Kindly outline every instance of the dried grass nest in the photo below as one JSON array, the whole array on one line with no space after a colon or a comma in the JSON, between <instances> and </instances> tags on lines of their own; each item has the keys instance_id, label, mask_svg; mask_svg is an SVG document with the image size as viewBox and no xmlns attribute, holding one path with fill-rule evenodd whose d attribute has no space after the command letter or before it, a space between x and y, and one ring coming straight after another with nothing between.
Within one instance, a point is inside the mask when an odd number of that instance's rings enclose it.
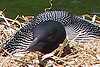
<instances>
[{"instance_id":1,"label":"dried grass nest","mask_svg":"<svg viewBox=\"0 0 100 67\"><path fill-rule=\"evenodd\" d=\"M41 58L44 56L42 53L38 52L32 52L28 53L18 54L20 56L14 56L8 53L8 56L3 56L3 53L7 51L5 49L4 52L0 53L0 67L100 67L100 39L92 39L87 43L77 43L73 41L69 41L65 40L63 44L62 44L55 50L50 54L54 54L54 55L48 58L44 59ZM24 25L26 24L26 22L32 19L32 16L28 16L24 17L25 16L19 17L19 15L13 20L14 19L6 18L4 15L2 11L0 11L0 46L4 45L2 44L4 43L11 38L11 34L12 35Z\"/></svg>"}]
</instances>

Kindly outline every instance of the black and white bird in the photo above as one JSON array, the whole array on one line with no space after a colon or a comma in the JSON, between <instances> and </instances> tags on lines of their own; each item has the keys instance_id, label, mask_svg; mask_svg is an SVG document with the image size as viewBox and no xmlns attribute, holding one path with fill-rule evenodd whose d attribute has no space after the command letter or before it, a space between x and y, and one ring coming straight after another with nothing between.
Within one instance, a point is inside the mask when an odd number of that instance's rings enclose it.
<instances>
[{"instance_id":1,"label":"black and white bird","mask_svg":"<svg viewBox=\"0 0 100 67\"><path fill-rule=\"evenodd\" d=\"M83 40L88 38L91 37L95 37L100 38L100 27L94 25L88 22L77 16L72 15L70 12L62 11L49 11L42 13L37 16L30 22L19 30L12 39L3 46L3 48L7 50L8 52L12 53L27 51L39 51L45 54L49 53L56 49L59 45L59 44L63 42L67 35L70 40L74 38L78 35L80 31L84 31L81 33L85 33L86 34L81 34L80 36L76 38L76 41L80 41L83 37Z\"/></svg>"}]
</instances>

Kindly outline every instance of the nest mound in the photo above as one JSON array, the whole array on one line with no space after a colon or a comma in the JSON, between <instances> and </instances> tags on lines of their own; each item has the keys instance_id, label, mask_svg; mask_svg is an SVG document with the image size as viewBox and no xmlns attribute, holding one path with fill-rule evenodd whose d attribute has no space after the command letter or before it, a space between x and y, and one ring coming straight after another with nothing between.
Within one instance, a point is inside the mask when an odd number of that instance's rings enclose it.
<instances>
[{"instance_id":1,"label":"nest mound","mask_svg":"<svg viewBox=\"0 0 100 67\"><path fill-rule=\"evenodd\" d=\"M100 67L100 39L92 39L87 43L77 43L73 41L69 42L70 41L65 40L63 44L62 44L55 50L50 54L54 54L53 55L47 58L43 59L43 55L44 56L42 53L38 52L22 53L18 53L17 56L14 56L10 54L4 50L2 52L2 48L0 48L1 49L0 52L1 52L0 55L0 67L47 67L51 66L56 67L66 67L64 66L69 67L98 67L96 66ZM4 45L2 44L4 43L11 38L11 34L12 35L24 25L26 24L26 22L31 20L32 18L32 16L28 16L24 17L25 16L19 17L19 15L14 19L16 20L9 19L11 18L6 18L2 12L1 11L0 20L0 46ZM9 55L8 56L4 56L3 53L5 52Z\"/></svg>"}]
</instances>

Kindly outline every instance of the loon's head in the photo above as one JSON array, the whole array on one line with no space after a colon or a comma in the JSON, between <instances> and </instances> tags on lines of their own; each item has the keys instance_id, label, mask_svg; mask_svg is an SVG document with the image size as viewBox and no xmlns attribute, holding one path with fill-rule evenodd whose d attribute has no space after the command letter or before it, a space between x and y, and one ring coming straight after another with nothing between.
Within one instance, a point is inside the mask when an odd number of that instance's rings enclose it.
<instances>
[{"instance_id":1,"label":"loon's head","mask_svg":"<svg viewBox=\"0 0 100 67\"><path fill-rule=\"evenodd\" d=\"M33 31L34 39L33 41L27 50L30 51L39 51L45 54L48 53L49 53L56 49L59 45L59 44L63 42L66 37L66 32L64 27L60 22L52 21L47 21L43 22L39 23L41 24L36 25L34 29L31 31Z\"/></svg>"}]
</instances>

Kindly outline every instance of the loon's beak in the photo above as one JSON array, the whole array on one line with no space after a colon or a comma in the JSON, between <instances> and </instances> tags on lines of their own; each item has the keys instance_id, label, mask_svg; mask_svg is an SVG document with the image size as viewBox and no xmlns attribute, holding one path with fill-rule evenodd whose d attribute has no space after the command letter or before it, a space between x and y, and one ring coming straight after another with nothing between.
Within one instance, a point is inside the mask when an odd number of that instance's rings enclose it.
<instances>
[{"instance_id":1,"label":"loon's beak","mask_svg":"<svg viewBox=\"0 0 100 67\"><path fill-rule=\"evenodd\" d=\"M29 46L26 50L27 51L33 51L35 45L39 42L39 39L40 38L36 37Z\"/></svg>"}]
</instances>

